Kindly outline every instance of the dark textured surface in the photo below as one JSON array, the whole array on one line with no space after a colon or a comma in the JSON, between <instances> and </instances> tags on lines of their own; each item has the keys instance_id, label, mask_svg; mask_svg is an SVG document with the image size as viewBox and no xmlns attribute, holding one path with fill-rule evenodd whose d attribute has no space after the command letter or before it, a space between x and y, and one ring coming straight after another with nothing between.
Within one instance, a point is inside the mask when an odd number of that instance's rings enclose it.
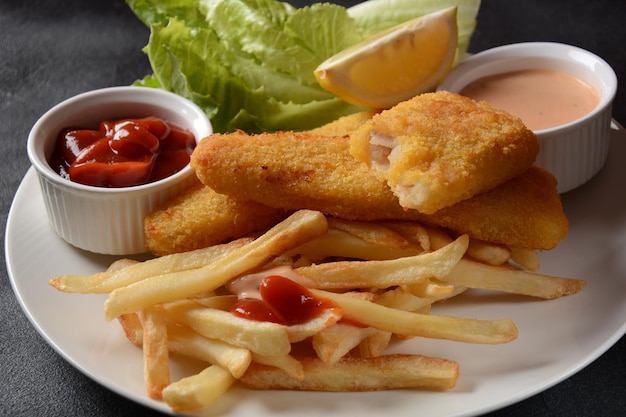
<instances>
[{"instance_id":1,"label":"dark textured surface","mask_svg":"<svg viewBox=\"0 0 626 417\"><path fill-rule=\"evenodd\" d=\"M141 50L147 41L148 31L129 10L122 0L28 0L3 0L0 4L0 141L3 147L0 181L2 225L4 231L8 211L14 194L29 165L25 150L28 131L37 118L51 106L72 95L95 88L129 84L149 72L149 66ZM0 416L155 416L159 414L125 399L99 385L76 370L49 347L26 319L12 291L4 266L0 282ZM470 48L473 53L489 47L520 41L558 41L580 46L603 56L616 70L621 81L626 75L626 8L621 0L588 1L502 0L483 0L478 26ZM489 417L546 416L623 416L626 409L626 342L623 337L614 347L580 372L556 386L513 406L491 413ZM626 95L621 87L615 103L614 118L626 123Z\"/></svg>"}]
</instances>

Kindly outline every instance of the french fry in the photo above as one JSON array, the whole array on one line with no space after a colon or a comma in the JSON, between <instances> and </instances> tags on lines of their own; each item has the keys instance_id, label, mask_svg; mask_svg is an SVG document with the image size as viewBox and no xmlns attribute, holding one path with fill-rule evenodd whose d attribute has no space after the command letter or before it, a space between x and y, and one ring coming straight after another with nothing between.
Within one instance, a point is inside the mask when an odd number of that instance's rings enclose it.
<instances>
[{"instance_id":1,"label":"french fry","mask_svg":"<svg viewBox=\"0 0 626 417\"><path fill-rule=\"evenodd\" d=\"M322 213L309 210L299 210L253 241L227 254L216 259L203 267L190 270L157 275L114 290L110 294L104 304L105 319L109 321L122 314L141 310L153 305L186 298L198 293L214 290L240 274L266 263L272 258L326 232L328 223Z\"/></svg>"},{"instance_id":2,"label":"french fry","mask_svg":"<svg viewBox=\"0 0 626 417\"><path fill-rule=\"evenodd\" d=\"M367 337L360 343L358 347L359 351L361 357L366 358L372 358L376 357L381 356L391 341L392 333L376 329L375 328L373 334Z\"/></svg>"},{"instance_id":3,"label":"french fry","mask_svg":"<svg viewBox=\"0 0 626 417\"><path fill-rule=\"evenodd\" d=\"M288 375L299 380L304 379L304 370L301 362L290 355L274 356L269 356L252 353L252 362L259 364L274 367L284 371Z\"/></svg>"},{"instance_id":4,"label":"french fry","mask_svg":"<svg viewBox=\"0 0 626 417\"><path fill-rule=\"evenodd\" d=\"M221 340L231 345L246 348L253 352L269 356L277 356L289 354L291 347L286 326L270 322L263 322L250 320L238 317L226 311L204 307L192 302L183 301L178 303L169 303L163 306L163 315L170 321L189 327L198 333L208 338Z\"/></svg>"},{"instance_id":5,"label":"french fry","mask_svg":"<svg viewBox=\"0 0 626 417\"><path fill-rule=\"evenodd\" d=\"M390 343L393 333L373 328L369 328L372 329L372 333L363 339L357 348L360 355L365 358L371 358L381 356Z\"/></svg>"},{"instance_id":6,"label":"french fry","mask_svg":"<svg viewBox=\"0 0 626 417\"><path fill-rule=\"evenodd\" d=\"M318 297L330 299L339 305L344 311L344 318L368 326L402 335L442 339L471 343L497 344L510 342L516 338L518 333L515 324L510 320L482 320L443 316L429 315L398 310L344 295L321 290L309 290Z\"/></svg>"},{"instance_id":7,"label":"french fry","mask_svg":"<svg viewBox=\"0 0 626 417\"><path fill-rule=\"evenodd\" d=\"M144 377L147 393L150 398L157 399L162 399L162 390L170 383L169 360L167 332L166 324L163 318L153 308L149 308L137 313L142 326L142 342L144 362Z\"/></svg>"},{"instance_id":8,"label":"french fry","mask_svg":"<svg viewBox=\"0 0 626 417\"><path fill-rule=\"evenodd\" d=\"M141 322L137 313L129 313L118 316L118 320L123 330L125 335L130 342L139 347L142 348L143 344L143 330Z\"/></svg>"},{"instance_id":9,"label":"french fry","mask_svg":"<svg viewBox=\"0 0 626 417\"><path fill-rule=\"evenodd\" d=\"M289 341L292 343L296 343L302 341L335 324L342 318L343 312L337 308L325 310L320 316L303 323L286 326Z\"/></svg>"},{"instance_id":10,"label":"french fry","mask_svg":"<svg viewBox=\"0 0 626 417\"><path fill-rule=\"evenodd\" d=\"M431 305L435 300L428 298L418 296L408 291L403 287L397 287L399 288L390 289L381 294L375 301L376 303L386 307L406 311L419 311Z\"/></svg>"},{"instance_id":11,"label":"french fry","mask_svg":"<svg viewBox=\"0 0 626 417\"><path fill-rule=\"evenodd\" d=\"M229 345L221 341L207 338L187 328L170 323L167 326L167 345L170 352L201 360L213 364L218 365L227 370L236 378L240 377L248 367L252 359L252 353L246 349ZM125 334L132 343L139 347L143 346L143 329L138 314L130 313L117 317Z\"/></svg>"},{"instance_id":12,"label":"french fry","mask_svg":"<svg viewBox=\"0 0 626 417\"><path fill-rule=\"evenodd\" d=\"M440 291L436 295L423 288L433 285L429 280L422 285L404 286L388 290L381 294L375 301L376 303L387 307L405 311L424 313L428 313L432 304L443 299L452 297L461 293L466 289L462 287L454 287L453 293ZM412 289L415 293L408 290ZM419 291L416 290L419 286Z\"/></svg>"},{"instance_id":13,"label":"french fry","mask_svg":"<svg viewBox=\"0 0 626 417\"><path fill-rule=\"evenodd\" d=\"M439 281L435 283L433 279L416 284L408 285L404 287L410 293L418 297L431 300L431 303L455 296L466 290L467 288Z\"/></svg>"},{"instance_id":14,"label":"french fry","mask_svg":"<svg viewBox=\"0 0 626 417\"><path fill-rule=\"evenodd\" d=\"M425 226L427 232L429 236L429 243L430 241L431 250L436 250L451 243L454 239L450 235L448 232L441 228L435 227Z\"/></svg>"},{"instance_id":15,"label":"french fry","mask_svg":"<svg viewBox=\"0 0 626 417\"><path fill-rule=\"evenodd\" d=\"M202 267L219 257L227 254L251 242L251 238L241 238L228 243L209 247L188 252L173 254L151 259L141 262L125 259L119 261L118 267L110 268L104 272L100 272L89 276L69 275L53 278L49 281L50 285L60 291L71 293L108 293L117 288L123 287L145 279L164 274L185 271Z\"/></svg>"},{"instance_id":16,"label":"french fry","mask_svg":"<svg viewBox=\"0 0 626 417\"><path fill-rule=\"evenodd\" d=\"M501 267L493 266L467 260L460 260L450 273L441 279L446 282L470 288L477 288L501 291L547 299L552 299L567 295L575 294L585 286L586 282L582 280L550 276L536 273Z\"/></svg>"},{"instance_id":17,"label":"french fry","mask_svg":"<svg viewBox=\"0 0 626 417\"><path fill-rule=\"evenodd\" d=\"M288 255L292 255L297 254L305 256L315 262L318 262L330 257L338 257L354 259L373 260L383 260L415 255L424 251L417 245L412 245L405 247L387 247L368 242L352 234L342 230L334 229L329 229L327 233L300 246L289 252Z\"/></svg>"},{"instance_id":18,"label":"french fry","mask_svg":"<svg viewBox=\"0 0 626 417\"><path fill-rule=\"evenodd\" d=\"M536 251L530 249L516 248L510 248L511 256L511 260L516 263L523 268L533 272L539 270L540 266L540 262Z\"/></svg>"},{"instance_id":19,"label":"french fry","mask_svg":"<svg viewBox=\"0 0 626 417\"><path fill-rule=\"evenodd\" d=\"M220 295L218 296L214 295L212 296L196 298L189 299L205 307L217 309L225 311L229 311L231 307L237 300L237 295Z\"/></svg>"},{"instance_id":20,"label":"french fry","mask_svg":"<svg viewBox=\"0 0 626 417\"><path fill-rule=\"evenodd\" d=\"M108 273L114 273L120 270L133 265L139 264L140 262L134 259L128 258L120 258L111 263L105 272Z\"/></svg>"},{"instance_id":21,"label":"french fry","mask_svg":"<svg viewBox=\"0 0 626 417\"><path fill-rule=\"evenodd\" d=\"M216 365L211 365L199 373L182 379L172 383L163 390L163 399L173 410L180 411L187 411L196 410L207 406L211 404L219 398L235 383L236 379L227 371Z\"/></svg>"},{"instance_id":22,"label":"french fry","mask_svg":"<svg viewBox=\"0 0 626 417\"><path fill-rule=\"evenodd\" d=\"M242 384L251 389L264 390L272 389L341 392L349 392L416 388L436 390L450 389L456 385L460 367L453 361L417 355L394 354L380 356L376 358L361 358L345 357L331 365L327 365L318 358L306 357L298 358L304 367L304 377L301 381L288 375L279 369L253 363L241 379Z\"/></svg>"},{"instance_id":23,"label":"french fry","mask_svg":"<svg viewBox=\"0 0 626 417\"><path fill-rule=\"evenodd\" d=\"M180 326L169 324L167 328L168 336L168 346L170 351L175 353L205 361L211 364L218 365L224 369L228 370L235 378L241 377L253 359L250 351L244 348L233 346L216 339L209 339L190 329Z\"/></svg>"},{"instance_id":24,"label":"french fry","mask_svg":"<svg viewBox=\"0 0 626 417\"><path fill-rule=\"evenodd\" d=\"M469 246L468 245L467 255L477 260L490 265L502 265L510 259L511 255L511 251L505 246L491 243L476 239L470 239Z\"/></svg>"},{"instance_id":25,"label":"french fry","mask_svg":"<svg viewBox=\"0 0 626 417\"><path fill-rule=\"evenodd\" d=\"M372 243L378 246L390 248L395 248L400 249L410 247L410 242L401 235L379 223L373 222L365 222L344 220L338 218L328 217L329 228L343 231L351 234L368 243Z\"/></svg>"},{"instance_id":26,"label":"french fry","mask_svg":"<svg viewBox=\"0 0 626 417\"><path fill-rule=\"evenodd\" d=\"M312 345L319 359L326 364L330 365L338 361L358 345L369 336L373 335L376 329L368 327L358 327L350 324L338 323L326 328L313 335L312 340Z\"/></svg>"},{"instance_id":27,"label":"french fry","mask_svg":"<svg viewBox=\"0 0 626 417\"><path fill-rule=\"evenodd\" d=\"M431 251L430 237L427 229L421 223L402 221L386 221L381 223L386 227L389 228L399 234L411 243L416 243L425 251Z\"/></svg>"},{"instance_id":28,"label":"french fry","mask_svg":"<svg viewBox=\"0 0 626 417\"><path fill-rule=\"evenodd\" d=\"M511 320L482 320L434 315L430 311L433 303L456 296L470 288L489 289L550 299L577 292L585 285L585 281L548 276L527 271L539 267L535 251L513 249L473 239L464 234L455 238L443 229L402 221L358 222L325 217L319 212L302 209L256 238L142 262L124 259L114 263L106 272L85 277L67 276L51 279L50 284L64 292L111 292L104 306L106 320L118 319L127 338L143 350L146 391L151 398L161 398L175 411L189 411L205 407L215 401L239 379L248 388L330 391L364 391L403 388L448 389L456 384L460 367L454 361L417 355L398 354L383 355L392 338L424 337L470 343L497 344L510 342L518 337L517 328ZM313 296L333 301L337 306L306 322L288 326L275 323L241 318L230 312L238 297L257 296L254 284L268 274L275 274L306 283ZM211 365L199 373L170 383L169 352L203 360ZM291 348L296 347L316 356L292 356ZM509 262L514 262L527 270L516 270ZM339 261L342 257L359 260Z\"/></svg>"},{"instance_id":29,"label":"french fry","mask_svg":"<svg viewBox=\"0 0 626 417\"><path fill-rule=\"evenodd\" d=\"M414 284L433 277L441 277L448 274L465 253L469 238L464 234L451 243L434 252L430 252L408 257L389 260L356 262L350 261L325 263L296 269L298 273L314 281L317 287L323 289L364 288L387 288L393 286Z\"/></svg>"}]
</instances>

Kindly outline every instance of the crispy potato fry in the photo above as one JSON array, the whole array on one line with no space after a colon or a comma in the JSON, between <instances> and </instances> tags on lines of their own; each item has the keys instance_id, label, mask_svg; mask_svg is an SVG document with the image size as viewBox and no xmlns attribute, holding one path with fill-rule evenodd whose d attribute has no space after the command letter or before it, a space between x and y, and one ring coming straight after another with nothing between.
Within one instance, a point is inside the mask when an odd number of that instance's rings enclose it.
<instances>
[{"instance_id":1,"label":"crispy potato fry","mask_svg":"<svg viewBox=\"0 0 626 417\"><path fill-rule=\"evenodd\" d=\"M206 338L190 329L170 323L167 327L167 345L170 352L190 357L220 366L230 372L234 377L238 378L245 372L251 361L252 355L250 351L246 349L229 345L219 340ZM134 313L120 315L118 319L128 339L139 348L143 346L143 329L138 314Z\"/></svg>"},{"instance_id":2,"label":"crispy potato fry","mask_svg":"<svg viewBox=\"0 0 626 417\"><path fill-rule=\"evenodd\" d=\"M140 262L134 259L126 258L121 258L117 260L116 260L112 263L109 266L106 271L106 272L113 273L130 266L140 263Z\"/></svg>"},{"instance_id":3,"label":"crispy potato fry","mask_svg":"<svg viewBox=\"0 0 626 417\"><path fill-rule=\"evenodd\" d=\"M427 229L421 223L402 221L386 221L380 223L399 234L410 242L418 244L424 251L431 251L430 237Z\"/></svg>"},{"instance_id":4,"label":"crispy potato fry","mask_svg":"<svg viewBox=\"0 0 626 417\"><path fill-rule=\"evenodd\" d=\"M417 355L394 354L380 356L376 358L357 358L345 357L331 365L327 365L317 358L305 357L299 358L304 368L304 379L300 381L288 375L279 369L256 364L252 364L240 381L247 387L253 389L267 390L271 389L342 392L348 392L416 388L436 390L449 389L455 386L459 372L459 365L453 361Z\"/></svg>"},{"instance_id":5,"label":"crispy potato fry","mask_svg":"<svg viewBox=\"0 0 626 417\"><path fill-rule=\"evenodd\" d=\"M408 291L403 287L397 287L399 288L390 289L381 294L375 301L376 303L389 308L393 308L405 311L414 311L419 310L431 304L433 300L417 296Z\"/></svg>"},{"instance_id":6,"label":"crispy potato fry","mask_svg":"<svg viewBox=\"0 0 626 417\"><path fill-rule=\"evenodd\" d=\"M94 274L89 276L69 275L53 278L49 281L50 285L60 291L72 293L108 293L117 288L123 287L145 279L164 274L189 270L202 267L219 257L227 254L251 242L252 238L242 238L228 243L182 253L174 254L147 260L143 262L138 262L128 259L123 259L116 262L107 271Z\"/></svg>"},{"instance_id":7,"label":"crispy potato fry","mask_svg":"<svg viewBox=\"0 0 626 417\"><path fill-rule=\"evenodd\" d=\"M550 276L531 272L522 271L510 268L492 266L467 260L460 260L450 274L441 279L446 282L471 288L477 288L502 291L510 293L525 295L547 299L552 299L567 295L575 294L585 286L586 282L582 280Z\"/></svg>"},{"instance_id":8,"label":"crispy potato fry","mask_svg":"<svg viewBox=\"0 0 626 417\"><path fill-rule=\"evenodd\" d=\"M376 303L386 307L423 314L429 314L432 304L442 299L448 298L459 294L465 290L463 287L455 288L454 294L445 294L441 292L438 293L439 298L423 296L428 291L421 291L419 296L414 294L407 290L406 286L386 291L377 298ZM408 339L413 336L396 334L399 339ZM422 286L427 286L432 285L429 280ZM420 287L421 285L417 284L409 287ZM369 350L374 350L371 346Z\"/></svg>"},{"instance_id":9,"label":"crispy potato fry","mask_svg":"<svg viewBox=\"0 0 626 417\"><path fill-rule=\"evenodd\" d=\"M338 218L328 217L329 228L344 231L353 235L366 242L385 247L402 249L410 246L410 242L401 235L379 223L373 222L365 222L344 220Z\"/></svg>"},{"instance_id":10,"label":"crispy potato fry","mask_svg":"<svg viewBox=\"0 0 626 417\"><path fill-rule=\"evenodd\" d=\"M191 298L189 299L205 307L217 309L225 311L229 311L231 307L237 300L237 295L214 295L212 296L196 298Z\"/></svg>"},{"instance_id":11,"label":"crispy potato fry","mask_svg":"<svg viewBox=\"0 0 626 417\"><path fill-rule=\"evenodd\" d=\"M352 259L375 260L383 260L415 255L424 251L417 245L410 245L406 247L386 247L361 239L353 234L337 229L329 229L327 233L317 238L312 240L289 252L288 255L292 255L297 254L305 256L315 262L318 262L330 257L338 257Z\"/></svg>"},{"instance_id":12,"label":"crispy potato fry","mask_svg":"<svg viewBox=\"0 0 626 417\"><path fill-rule=\"evenodd\" d=\"M536 251L530 249L516 248L510 248L511 256L511 260L520 266L530 271L538 271L540 267L540 262Z\"/></svg>"},{"instance_id":13,"label":"crispy potato fry","mask_svg":"<svg viewBox=\"0 0 626 417\"><path fill-rule=\"evenodd\" d=\"M209 339L190 329L185 327L170 324L167 328L168 334L168 346L170 351L175 353L205 361L211 364L218 365L224 369L228 370L235 378L240 378L252 361L252 356L250 351L244 348L233 346L216 339Z\"/></svg>"},{"instance_id":14,"label":"crispy potato fry","mask_svg":"<svg viewBox=\"0 0 626 417\"><path fill-rule=\"evenodd\" d=\"M207 308L192 302L183 301L178 303L169 303L163 306L163 314L169 321L181 324L189 327L198 333L208 338L221 340L229 344L245 348L253 352L269 356L287 355L290 351L291 347L286 326L270 322L254 321L238 317L228 312L216 309Z\"/></svg>"},{"instance_id":15,"label":"crispy potato fry","mask_svg":"<svg viewBox=\"0 0 626 417\"><path fill-rule=\"evenodd\" d=\"M363 358L374 358L382 355L384 351L387 347L391 341L392 333L375 329L374 328L374 333L366 338L360 343L358 347L360 356Z\"/></svg>"},{"instance_id":16,"label":"crispy potato fry","mask_svg":"<svg viewBox=\"0 0 626 417\"><path fill-rule=\"evenodd\" d=\"M369 336L373 335L376 329L368 327L360 327L349 324L342 323L338 323L320 331L312 336L312 345L319 359L326 364L330 365L338 361L358 345Z\"/></svg>"},{"instance_id":17,"label":"crispy potato fry","mask_svg":"<svg viewBox=\"0 0 626 417\"><path fill-rule=\"evenodd\" d=\"M162 399L162 391L170 382L169 359L167 329L165 321L154 308L148 308L138 313L142 328L142 342L144 361L144 378L146 386L146 390L149 397L155 399Z\"/></svg>"},{"instance_id":18,"label":"crispy potato fry","mask_svg":"<svg viewBox=\"0 0 626 417\"><path fill-rule=\"evenodd\" d=\"M496 344L509 342L517 338L517 328L511 320L482 320L443 316L429 315L398 310L344 295L321 290L311 290L318 297L331 299L344 310L344 318L368 326L402 335L426 337L472 343Z\"/></svg>"},{"instance_id":19,"label":"crispy potato fry","mask_svg":"<svg viewBox=\"0 0 626 417\"><path fill-rule=\"evenodd\" d=\"M161 398L174 410L185 411L203 408L215 401L239 379L248 388L329 391L363 391L405 388L447 389L455 387L460 367L450 360L403 354L383 355L391 340L424 337L470 343L495 344L506 343L518 338L517 328L511 320L482 320L431 314L431 306L436 302L457 296L470 288L489 289L550 299L577 292L585 285L585 281L555 277L529 272L539 267L536 252L487 243L462 235L455 238L444 229L403 221L359 222L326 217L320 212L301 210L256 238L241 239L232 243L141 262L125 259L113 263L106 272L84 277L70 275L49 280L52 286L64 292L111 292L104 306L106 320L118 319L127 338L143 350L146 391L151 398ZM337 307L326 309L322 315L303 323L289 326L240 318L230 312L238 297L259 297L257 285L268 274L275 274L304 283L314 296L334 301ZM182 355L208 362L210 366L197 374L169 384L169 353ZM292 356L292 346L297 351L306 350L306 356ZM514 269L512 261L526 270Z\"/></svg>"},{"instance_id":20,"label":"crispy potato fry","mask_svg":"<svg viewBox=\"0 0 626 417\"><path fill-rule=\"evenodd\" d=\"M426 229L429 236L429 241L431 246L431 250L436 250L451 243L454 240L447 231L441 228L425 226Z\"/></svg>"},{"instance_id":21,"label":"crispy potato fry","mask_svg":"<svg viewBox=\"0 0 626 417\"><path fill-rule=\"evenodd\" d=\"M343 312L340 308L326 309L320 316L301 324L298 324L286 326L289 340L292 343L296 343L302 341L331 326L338 322L342 318Z\"/></svg>"},{"instance_id":22,"label":"crispy potato fry","mask_svg":"<svg viewBox=\"0 0 626 417\"><path fill-rule=\"evenodd\" d=\"M293 214L253 241L219 258L200 268L159 275L113 290L104 304L105 319L109 321L122 314L140 310L153 305L185 298L204 291L211 291L223 285L231 279L245 272L268 262L271 258L300 245L306 241L321 235L327 231L327 221L322 213L309 210L301 210Z\"/></svg>"},{"instance_id":23,"label":"crispy potato fry","mask_svg":"<svg viewBox=\"0 0 626 417\"><path fill-rule=\"evenodd\" d=\"M431 280L415 284L404 286L405 290L418 297L431 300L431 303L458 295L466 289L465 287L453 285L443 282L434 282Z\"/></svg>"},{"instance_id":24,"label":"crispy potato fry","mask_svg":"<svg viewBox=\"0 0 626 417\"><path fill-rule=\"evenodd\" d=\"M468 245L467 255L479 261L492 265L501 265L510 260L511 252L506 246L490 243L476 239L470 239L469 246Z\"/></svg>"},{"instance_id":25,"label":"crispy potato fry","mask_svg":"<svg viewBox=\"0 0 626 417\"><path fill-rule=\"evenodd\" d=\"M143 330L141 322L137 313L129 313L118 316L118 320L123 330L126 337L130 341L135 345L141 348L143 345Z\"/></svg>"},{"instance_id":26,"label":"crispy potato fry","mask_svg":"<svg viewBox=\"0 0 626 417\"><path fill-rule=\"evenodd\" d=\"M189 411L199 409L208 406L219 398L235 383L236 379L227 371L216 365L211 365L199 373L182 379L167 386L163 391L163 399L173 410L180 411Z\"/></svg>"},{"instance_id":27,"label":"crispy potato fry","mask_svg":"<svg viewBox=\"0 0 626 417\"><path fill-rule=\"evenodd\" d=\"M314 281L317 288L328 289L363 288L387 288L392 286L414 284L433 277L441 277L447 275L464 254L467 248L469 238L464 234L451 243L434 252L430 252L408 257L389 260L356 262L350 261L325 263L296 269L298 273Z\"/></svg>"},{"instance_id":28,"label":"crispy potato fry","mask_svg":"<svg viewBox=\"0 0 626 417\"><path fill-rule=\"evenodd\" d=\"M290 355L274 356L269 356L252 353L252 362L259 364L274 367L280 369L290 376L299 380L304 379L304 370L301 362Z\"/></svg>"}]
</instances>

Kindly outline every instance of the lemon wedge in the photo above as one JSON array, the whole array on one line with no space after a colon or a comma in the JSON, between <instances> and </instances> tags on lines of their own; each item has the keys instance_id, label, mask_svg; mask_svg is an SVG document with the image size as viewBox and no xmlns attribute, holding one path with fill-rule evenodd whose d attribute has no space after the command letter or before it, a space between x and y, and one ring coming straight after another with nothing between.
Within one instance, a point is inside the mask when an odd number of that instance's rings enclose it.
<instances>
[{"instance_id":1,"label":"lemon wedge","mask_svg":"<svg viewBox=\"0 0 626 417\"><path fill-rule=\"evenodd\" d=\"M391 28L346 49L331 57L319 65L314 72L316 79L323 88L350 103L359 106L380 109L388 108L424 92L433 91L449 72L454 62L458 41L457 18L457 8L456 6L428 14Z\"/></svg>"}]
</instances>

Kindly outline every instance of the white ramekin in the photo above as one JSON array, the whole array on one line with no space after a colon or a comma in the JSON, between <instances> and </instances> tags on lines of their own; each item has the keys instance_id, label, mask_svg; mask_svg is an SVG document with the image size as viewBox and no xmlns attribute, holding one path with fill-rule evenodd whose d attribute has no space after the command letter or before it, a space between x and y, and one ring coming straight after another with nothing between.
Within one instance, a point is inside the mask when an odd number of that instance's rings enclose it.
<instances>
[{"instance_id":1,"label":"white ramekin","mask_svg":"<svg viewBox=\"0 0 626 417\"><path fill-rule=\"evenodd\" d=\"M600 101L597 107L587 115L572 122L552 128L535 131L542 147L535 163L552 172L558 182L558 192L563 193L582 185L594 176L603 166L608 155L612 105L617 89L617 78L615 72L605 60L590 52L571 45L549 42L527 42L507 45L490 49L467 58L454 68L438 89L457 93L477 79L488 76L507 72L531 69L548 69L564 72L574 76L592 86L600 96Z\"/></svg>"},{"instance_id":2,"label":"white ramekin","mask_svg":"<svg viewBox=\"0 0 626 417\"><path fill-rule=\"evenodd\" d=\"M196 181L195 174L189 165L177 173L165 179L144 185L118 188L107 188L83 185L63 178L52 169L48 162L53 152L56 139L61 130L68 127L81 127L97 129L101 121L108 120L154 116L191 130L198 141L212 133L212 126L206 114L195 104L175 94L163 90L141 87L124 86L107 88L86 92L63 101L46 112L33 126L28 137L27 150L30 161L37 173L48 216L52 229L68 243L81 249L101 254L126 255L147 252L143 223L145 215L158 205L178 194Z\"/></svg>"}]
</instances>

